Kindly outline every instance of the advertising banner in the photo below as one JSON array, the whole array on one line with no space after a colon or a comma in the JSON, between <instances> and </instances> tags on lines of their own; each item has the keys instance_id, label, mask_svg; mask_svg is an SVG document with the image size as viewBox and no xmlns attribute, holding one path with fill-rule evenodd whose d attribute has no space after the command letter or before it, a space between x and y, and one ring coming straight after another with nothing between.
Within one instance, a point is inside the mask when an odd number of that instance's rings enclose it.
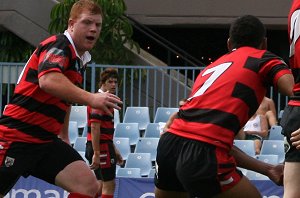
<instances>
[{"instance_id":1,"label":"advertising banner","mask_svg":"<svg viewBox=\"0 0 300 198\"><path fill-rule=\"evenodd\" d=\"M67 198L68 194L67 192L60 188L43 181L31 176L27 178L21 177L13 188L4 198ZM154 187L153 178L117 178L116 183L115 198L154 198ZM264 198L282 198L283 194L283 187L280 187L268 180L259 180L255 181L251 181L258 189L261 193Z\"/></svg>"}]
</instances>

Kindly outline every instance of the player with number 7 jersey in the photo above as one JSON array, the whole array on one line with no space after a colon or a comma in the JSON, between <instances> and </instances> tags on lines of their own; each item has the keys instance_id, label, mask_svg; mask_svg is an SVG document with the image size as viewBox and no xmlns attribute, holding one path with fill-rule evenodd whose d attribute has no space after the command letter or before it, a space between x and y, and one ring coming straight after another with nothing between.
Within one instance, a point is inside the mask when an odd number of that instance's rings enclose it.
<instances>
[{"instance_id":1,"label":"player with number 7 jersey","mask_svg":"<svg viewBox=\"0 0 300 198\"><path fill-rule=\"evenodd\" d=\"M241 167L267 175L272 180L282 174L282 170L277 172L274 167L258 162L233 146L235 136L257 110L265 95L269 86L273 86L285 95L292 95L293 77L287 65L281 58L266 50L265 28L259 19L249 14L236 19L230 27L228 45L229 52L205 68L198 76L192 89L191 94L184 105L180 107L179 111L170 125L166 133L161 136L157 149L157 176L155 177L156 197L176 197L180 198L193 197L209 198L214 197L222 198L233 197L247 197L256 198L261 197L260 193L247 178L243 177L241 172L237 168L237 163Z\"/></svg>"},{"instance_id":2,"label":"player with number 7 jersey","mask_svg":"<svg viewBox=\"0 0 300 198\"><path fill-rule=\"evenodd\" d=\"M175 119L170 127L169 132L188 138L197 140L209 143L227 150L231 149L234 137L256 111L266 93L267 89L270 85L277 87L277 82L280 77L285 74L290 74L288 67L281 58L265 50L261 50L246 46L235 49L223 56L207 67L200 73L195 82L192 90L191 95L186 104L181 107L178 115L178 119Z\"/></svg>"}]
</instances>

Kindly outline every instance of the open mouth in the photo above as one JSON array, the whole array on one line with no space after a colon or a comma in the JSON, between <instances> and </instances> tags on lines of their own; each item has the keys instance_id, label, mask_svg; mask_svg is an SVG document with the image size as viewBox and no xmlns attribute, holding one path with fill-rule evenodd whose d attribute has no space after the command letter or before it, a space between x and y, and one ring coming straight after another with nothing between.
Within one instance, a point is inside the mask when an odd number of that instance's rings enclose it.
<instances>
[{"instance_id":1,"label":"open mouth","mask_svg":"<svg viewBox=\"0 0 300 198\"><path fill-rule=\"evenodd\" d=\"M91 36L87 36L86 39L90 41L94 41L95 39L95 37Z\"/></svg>"}]
</instances>

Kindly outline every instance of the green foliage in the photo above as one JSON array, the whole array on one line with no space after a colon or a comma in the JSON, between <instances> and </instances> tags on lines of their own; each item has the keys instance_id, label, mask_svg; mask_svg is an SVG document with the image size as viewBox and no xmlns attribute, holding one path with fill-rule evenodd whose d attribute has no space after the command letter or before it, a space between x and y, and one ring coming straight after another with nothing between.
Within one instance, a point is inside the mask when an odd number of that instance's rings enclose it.
<instances>
[{"instance_id":1,"label":"green foliage","mask_svg":"<svg viewBox=\"0 0 300 198\"><path fill-rule=\"evenodd\" d=\"M133 34L133 30L131 25L127 18L123 15L126 9L126 6L123 0L95 0L102 8L104 15L101 34L99 39L94 48L91 52L94 62L98 64L123 64L121 65L131 64L131 53L123 46L126 42L131 48L135 48L139 51L139 45L131 38ZM49 25L49 29L50 33L56 33L63 32L67 28L67 24L70 10L75 0L62 0L61 2L55 5L52 9L50 17L51 17L51 21Z\"/></svg>"},{"instance_id":2,"label":"green foliage","mask_svg":"<svg viewBox=\"0 0 300 198\"><path fill-rule=\"evenodd\" d=\"M0 62L23 62L27 61L34 50L34 47L29 44L14 34L10 32L6 31L2 31L4 32L0 32Z\"/></svg>"}]
</instances>

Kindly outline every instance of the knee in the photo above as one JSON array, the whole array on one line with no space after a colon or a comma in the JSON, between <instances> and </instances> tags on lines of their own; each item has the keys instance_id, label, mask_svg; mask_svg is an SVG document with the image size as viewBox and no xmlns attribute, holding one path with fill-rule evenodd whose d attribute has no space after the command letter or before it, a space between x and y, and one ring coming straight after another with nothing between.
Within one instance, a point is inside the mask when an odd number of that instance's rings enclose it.
<instances>
[{"instance_id":1,"label":"knee","mask_svg":"<svg viewBox=\"0 0 300 198\"><path fill-rule=\"evenodd\" d=\"M91 181L89 185L86 186L86 188L89 193L89 194L96 195L97 195L101 187L98 182L97 180L93 180L95 181Z\"/></svg>"},{"instance_id":2,"label":"knee","mask_svg":"<svg viewBox=\"0 0 300 198\"><path fill-rule=\"evenodd\" d=\"M102 193L105 194L113 194L115 190L115 180L114 180L107 182L103 182Z\"/></svg>"},{"instance_id":3,"label":"knee","mask_svg":"<svg viewBox=\"0 0 300 198\"><path fill-rule=\"evenodd\" d=\"M72 192L76 192L90 196L94 197L98 194L100 187L100 186L96 178L94 177L89 177L85 178L85 181L82 181L81 184L77 183L77 185L73 190L72 188Z\"/></svg>"}]
</instances>

